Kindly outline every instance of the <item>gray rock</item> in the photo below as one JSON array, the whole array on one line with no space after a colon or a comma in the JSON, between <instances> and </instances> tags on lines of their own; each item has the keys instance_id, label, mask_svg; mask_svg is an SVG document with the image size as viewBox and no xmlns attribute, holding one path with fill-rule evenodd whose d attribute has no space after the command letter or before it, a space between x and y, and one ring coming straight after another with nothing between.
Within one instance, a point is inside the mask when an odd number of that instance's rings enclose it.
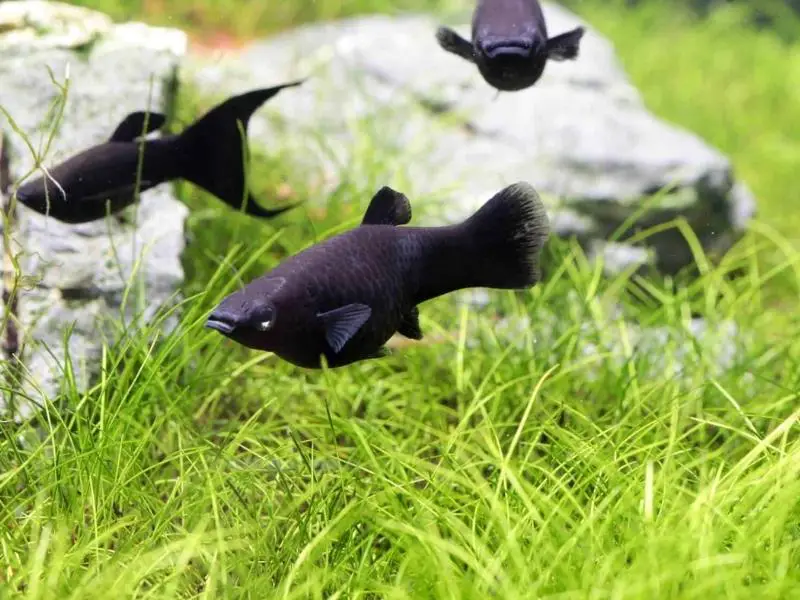
<instances>
[{"instance_id":1,"label":"gray rock","mask_svg":"<svg viewBox=\"0 0 800 600\"><path fill-rule=\"evenodd\" d=\"M497 340L523 350L530 341L545 364L554 364L561 359L554 348L563 348L565 339L577 338L577 353L586 360L580 375L589 380L597 380L599 370L615 370L621 374L633 361L638 379L663 381L678 378L689 381L696 377L719 376L733 368L747 356L753 341L752 335L740 329L734 321L724 320L711 324L703 318L694 318L676 323L645 327L628 318L620 305L612 305L601 308L596 305L591 318L580 317L578 331L574 330L577 315L583 314L585 303L572 292L555 310L541 309L532 317L515 315L501 318L492 326L491 331L480 329L476 314L470 316L468 344L472 348Z\"/></svg>"},{"instance_id":2,"label":"gray rock","mask_svg":"<svg viewBox=\"0 0 800 600\"><path fill-rule=\"evenodd\" d=\"M183 280L184 223L187 213L186 206L175 198L168 183L143 193L140 205L128 210L129 223L113 220L77 225L63 224L18 205L12 235L22 274L33 281L22 291L18 309L23 339L20 357L27 375L24 389L37 400L57 392L63 379L64 357L69 354L77 384L85 387L96 369L103 344L115 340L122 326L147 325L161 305L174 298ZM105 15L67 4L29 0L0 2L0 104L14 123L0 115L0 127L10 139L11 178L18 182L34 168L36 160L15 127L26 134L35 148L44 147L55 121L49 114L59 103L59 88L50 77L63 87L67 74L69 83L62 118L43 164L53 165L76 151L105 140L127 113L148 108L169 113L174 99L179 62L185 52L187 40L184 32L132 23L114 25ZM175 319L164 322L166 331L175 325ZM63 339L68 330L73 329L66 347Z\"/></svg>"},{"instance_id":3,"label":"gray rock","mask_svg":"<svg viewBox=\"0 0 800 600\"><path fill-rule=\"evenodd\" d=\"M538 85L522 92L498 94L483 81L475 67L439 48L433 36L438 20L427 16L367 16L300 28L250 45L237 55L214 63L194 61L191 78L200 91L215 97L299 77L310 76L301 88L276 98L251 122L252 141L273 149L281 130L278 123L291 125L292 135L280 139L285 155L296 156L299 170L314 176L322 190L331 190L371 156L364 139L387 157L387 179L400 182L415 201L417 222L433 224L460 219L472 212L502 186L520 179L532 182L548 203L556 235L577 237L592 256L609 256L607 242L615 242L610 256L625 259L610 269L615 273L622 264L651 264L671 273L694 261L682 235L676 228L661 232L640 243L611 238L614 230L641 211L634 232L684 216L710 254L726 251L754 215L755 201L745 184L736 180L729 159L691 133L652 116L623 71L610 42L568 10L547 2L544 7L551 31L562 31L582 23L588 30L577 62L550 63ZM458 28L465 36L470 29L464 20Z\"/></svg>"}]
</instances>

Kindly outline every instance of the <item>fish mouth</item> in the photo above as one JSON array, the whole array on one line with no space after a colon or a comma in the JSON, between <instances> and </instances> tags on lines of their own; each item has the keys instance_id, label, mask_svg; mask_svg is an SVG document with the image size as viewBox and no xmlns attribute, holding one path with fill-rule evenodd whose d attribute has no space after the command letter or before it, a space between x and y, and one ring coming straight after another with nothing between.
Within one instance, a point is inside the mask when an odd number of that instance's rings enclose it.
<instances>
[{"instance_id":1,"label":"fish mouth","mask_svg":"<svg viewBox=\"0 0 800 600\"><path fill-rule=\"evenodd\" d=\"M14 191L14 196L16 197L17 201L21 202L25 204L30 200L31 195L26 189L21 188Z\"/></svg>"},{"instance_id":2,"label":"fish mouth","mask_svg":"<svg viewBox=\"0 0 800 600\"><path fill-rule=\"evenodd\" d=\"M225 335L230 335L236 328L234 324L223 318L212 316L211 315L207 320L204 325L205 328L211 329L219 332Z\"/></svg>"},{"instance_id":3,"label":"fish mouth","mask_svg":"<svg viewBox=\"0 0 800 600\"><path fill-rule=\"evenodd\" d=\"M527 58L530 54L530 48L523 48L516 46L507 46L503 47L497 48L495 50L487 52L487 57L492 59L512 57Z\"/></svg>"},{"instance_id":4,"label":"fish mouth","mask_svg":"<svg viewBox=\"0 0 800 600\"><path fill-rule=\"evenodd\" d=\"M531 41L526 39L504 39L500 40L493 40L484 44L482 48L483 52L488 58L507 57L527 57L530 55L533 45Z\"/></svg>"}]
</instances>

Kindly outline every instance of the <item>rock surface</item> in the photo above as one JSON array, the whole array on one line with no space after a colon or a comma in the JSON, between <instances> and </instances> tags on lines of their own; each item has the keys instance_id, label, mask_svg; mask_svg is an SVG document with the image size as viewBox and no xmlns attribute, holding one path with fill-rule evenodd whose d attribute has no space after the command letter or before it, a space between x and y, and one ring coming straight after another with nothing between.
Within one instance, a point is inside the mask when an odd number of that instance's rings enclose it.
<instances>
[{"instance_id":1,"label":"rock surface","mask_svg":"<svg viewBox=\"0 0 800 600\"><path fill-rule=\"evenodd\" d=\"M699 363L703 366L706 375L719 376L745 359L752 338L732 321L720 321L712 326L703 318L695 318L680 324L644 327L629 319L625 319L621 308L615 307L607 314L592 320L582 319L578 332L577 354L588 361L581 375L590 380L597 378L597 366L591 358L602 364L604 369L611 367L622 374L632 360L641 379L664 380L688 379L697 376ZM530 339L534 340L537 350L545 353L571 334L564 330L572 326L572 319L564 319L563 306L559 312L537 312L535 319L528 317L506 317L496 323L491 335L516 348L524 349ZM473 319L474 334L468 343L473 347L481 343L491 343L487 334L477 331L477 322ZM580 306L580 301L571 297L565 304ZM558 362L557 356L544 358L546 363Z\"/></svg>"},{"instance_id":2,"label":"rock surface","mask_svg":"<svg viewBox=\"0 0 800 600\"><path fill-rule=\"evenodd\" d=\"M135 317L147 322L162 303L172 298L183 280L184 223L187 207L174 197L168 183L143 193L140 205L130 210L130 222L123 223L113 220L69 226L18 205L11 230L22 274L34 284L21 291L18 309L22 333L21 357L28 381L24 387L36 399L57 392L63 376L63 360L68 349L77 383L85 386L100 356L104 335L114 333L102 325L122 315L129 326ZM126 113L147 108L169 113L174 96L179 64L188 43L184 32L132 23L114 25L105 15L66 4L31 0L0 2L0 105L37 149L44 146L53 128L53 107L58 105L60 90L53 80L63 86L68 72L69 87L62 117L44 164L52 165L75 152L107 139ZM0 127L9 139L11 180L18 181L35 166L35 158L22 138L0 112ZM74 327L66 349L63 336Z\"/></svg>"},{"instance_id":3,"label":"rock surface","mask_svg":"<svg viewBox=\"0 0 800 600\"><path fill-rule=\"evenodd\" d=\"M730 160L692 133L664 122L651 114L621 68L610 43L572 13L557 5L544 3L549 30L559 32L583 23L587 28L578 61L549 64L539 84L522 92L498 94L483 81L474 66L440 49L433 36L439 21L427 16L367 16L305 27L253 44L236 54L214 63L195 61L192 71L193 84L214 97L308 75L305 85L270 102L269 109L292 128L292 136L302 168L318 169L329 190L364 160L362 139L392 153L391 167L418 208L420 195L436 197L444 210L417 212L417 222L436 223L464 218L504 185L520 179L532 182L549 204L554 231L561 236L575 235L591 254L607 257L611 272L632 264L653 263L665 272L674 272L693 261L683 236L675 228L646 239L646 247L623 243L607 247L611 234L649 200L652 204L630 233L684 215L709 253L725 252L755 212L755 201L745 185L735 179ZM273 146L280 129L262 113L251 122L251 142ZM456 28L465 36L470 31L465 17ZM308 151L316 139L322 140L317 152Z\"/></svg>"}]
</instances>

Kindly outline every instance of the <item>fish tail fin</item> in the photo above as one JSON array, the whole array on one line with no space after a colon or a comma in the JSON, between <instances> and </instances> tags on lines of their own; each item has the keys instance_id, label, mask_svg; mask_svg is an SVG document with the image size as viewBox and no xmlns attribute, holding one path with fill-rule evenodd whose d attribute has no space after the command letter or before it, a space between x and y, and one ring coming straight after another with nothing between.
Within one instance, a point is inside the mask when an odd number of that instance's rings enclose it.
<instances>
[{"instance_id":1,"label":"fish tail fin","mask_svg":"<svg viewBox=\"0 0 800 600\"><path fill-rule=\"evenodd\" d=\"M275 209L265 209L259 206L246 188L245 169L248 163L249 155L247 131L250 118L261 105L284 89L301 85L303 79L272 87L254 90L232 97L217 105L183 131L178 138L181 160L181 177L204 189L237 210L242 209L248 215L263 218L273 217L295 206L294 204Z\"/></svg>"},{"instance_id":2,"label":"fish tail fin","mask_svg":"<svg viewBox=\"0 0 800 600\"><path fill-rule=\"evenodd\" d=\"M470 266L479 287L506 289L520 289L532 286L541 279L540 257L541 251L550 233L549 221L545 207L539 195L531 185L525 182L519 182L508 186L497 193L469 218L463 224L472 248Z\"/></svg>"}]
</instances>

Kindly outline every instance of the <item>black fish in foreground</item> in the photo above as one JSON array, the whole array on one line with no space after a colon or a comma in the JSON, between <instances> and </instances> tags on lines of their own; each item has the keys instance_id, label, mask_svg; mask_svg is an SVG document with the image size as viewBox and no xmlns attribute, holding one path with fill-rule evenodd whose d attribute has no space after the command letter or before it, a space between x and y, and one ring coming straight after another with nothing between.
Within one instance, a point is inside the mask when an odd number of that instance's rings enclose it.
<instances>
[{"instance_id":1,"label":"black fish in foreground","mask_svg":"<svg viewBox=\"0 0 800 600\"><path fill-rule=\"evenodd\" d=\"M530 87L538 81L544 71L547 60L565 61L577 58L581 39L585 31L582 26L549 39L542 9L538 0L478 0L472 22L472 42L467 41L450 28L440 26L436 33L437 42L445 50L476 64L484 79L492 86L501 91L517 91Z\"/></svg>"},{"instance_id":2,"label":"black fish in foreground","mask_svg":"<svg viewBox=\"0 0 800 600\"><path fill-rule=\"evenodd\" d=\"M159 113L134 112L125 117L107 141L73 156L49 170L49 177L44 176L23 185L16 192L17 200L29 208L67 223L85 223L116 213L134 203L138 169L141 161L139 190L143 191L170 180L184 179L204 189L238 210L246 198L245 214L268 219L296 205L269 210L260 207L245 187L245 161L248 157L246 138L242 139L241 130L246 134L250 117L265 102L284 89L302 84L302 80L269 88L254 90L228 99L213 108L179 134L139 141L140 137L162 128L167 119Z\"/></svg>"},{"instance_id":3,"label":"black fish in foreground","mask_svg":"<svg viewBox=\"0 0 800 600\"><path fill-rule=\"evenodd\" d=\"M539 253L549 234L549 222L542 200L529 184L522 182L507 186L461 224L437 227L400 227L411 220L411 206L406 196L388 187L381 188L372 199L359 227L321 242L284 261L272 271L225 298L210 315L205 325L249 348L269 351L300 367L320 368L323 354L329 367L338 367L362 360L387 356L388 350L384 345L395 332L412 339L422 339L417 305L427 300L464 288L520 289L532 286L540 280Z\"/></svg>"}]
</instances>

